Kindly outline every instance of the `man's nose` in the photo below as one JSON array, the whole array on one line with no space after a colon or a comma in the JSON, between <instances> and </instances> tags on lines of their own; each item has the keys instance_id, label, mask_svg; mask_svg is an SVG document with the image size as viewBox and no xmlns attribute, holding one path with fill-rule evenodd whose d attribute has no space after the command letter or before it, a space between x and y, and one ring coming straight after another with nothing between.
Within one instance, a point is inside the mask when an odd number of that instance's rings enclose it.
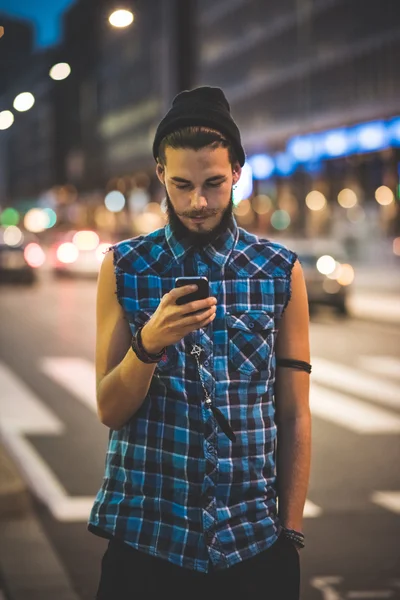
<instances>
[{"instance_id":1,"label":"man's nose","mask_svg":"<svg viewBox=\"0 0 400 600\"><path fill-rule=\"evenodd\" d=\"M202 192L203 191L198 191L194 190L191 197L191 208L198 210L199 210L203 209L207 207L207 200Z\"/></svg>"}]
</instances>

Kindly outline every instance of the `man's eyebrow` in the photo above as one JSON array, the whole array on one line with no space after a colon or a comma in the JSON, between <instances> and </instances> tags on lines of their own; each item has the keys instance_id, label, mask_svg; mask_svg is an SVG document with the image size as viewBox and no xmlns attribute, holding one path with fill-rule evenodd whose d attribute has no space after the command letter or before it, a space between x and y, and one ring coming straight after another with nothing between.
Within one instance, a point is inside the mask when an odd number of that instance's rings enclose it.
<instances>
[{"instance_id":1,"label":"man's eyebrow","mask_svg":"<svg viewBox=\"0 0 400 600\"><path fill-rule=\"evenodd\" d=\"M218 175L216 175L211 177L206 180L206 182L212 182L226 178L226 176L222 174ZM191 183L190 181L180 177L175 176L177 177L170 177L171 181L178 183Z\"/></svg>"}]
</instances>

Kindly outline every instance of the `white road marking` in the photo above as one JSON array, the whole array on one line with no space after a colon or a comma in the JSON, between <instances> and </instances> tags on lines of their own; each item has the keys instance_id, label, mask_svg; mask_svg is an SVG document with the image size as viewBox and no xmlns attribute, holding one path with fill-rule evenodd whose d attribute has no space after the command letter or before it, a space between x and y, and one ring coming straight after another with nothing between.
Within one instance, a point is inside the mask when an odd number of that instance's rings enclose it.
<instances>
[{"instance_id":1,"label":"white road marking","mask_svg":"<svg viewBox=\"0 0 400 600\"><path fill-rule=\"evenodd\" d=\"M377 491L373 494L371 499L373 503L378 505L388 510L393 513L400 514L400 491Z\"/></svg>"},{"instance_id":2,"label":"white road marking","mask_svg":"<svg viewBox=\"0 0 400 600\"><path fill-rule=\"evenodd\" d=\"M95 368L93 362L82 358L55 357L41 359L41 370L50 378L66 389L92 411L97 413L96 394L96 387Z\"/></svg>"},{"instance_id":3,"label":"white road marking","mask_svg":"<svg viewBox=\"0 0 400 600\"><path fill-rule=\"evenodd\" d=\"M28 434L49 435L61 435L64 431L64 427L61 421L49 410L26 384L13 373L10 369L0 362L0 387L1 391L0 396L0 414L1 416L0 425L7 429L7 432L12 432Z\"/></svg>"},{"instance_id":4,"label":"white road marking","mask_svg":"<svg viewBox=\"0 0 400 600\"><path fill-rule=\"evenodd\" d=\"M303 515L306 518L313 518L318 517L322 515L322 509L318 506L309 500L307 498L305 505Z\"/></svg>"},{"instance_id":5,"label":"white road marking","mask_svg":"<svg viewBox=\"0 0 400 600\"><path fill-rule=\"evenodd\" d=\"M367 599L372 600L382 600L389 599L394 597L394 590L361 590L359 591L349 591L346 595L346 600L363 600Z\"/></svg>"},{"instance_id":6,"label":"white road marking","mask_svg":"<svg viewBox=\"0 0 400 600\"><path fill-rule=\"evenodd\" d=\"M311 377L313 381L319 384L343 391L347 394L353 394L375 403L398 409L400 409L400 390L398 386L392 383L361 372L357 369L321 358L314 357L312 361L313 368Z\"/></svg>"},{"instance_id":7,"label":"white road marking","mask_svg":"<svg viewBox=\"0 0 400 600\"><path fill-rule=\"evenodd\" d=\"M46 463L24 436L29 435L61 435L65 431L62 423L16 375L4 364L0 363L0 412L1 416L0 425L0 436L3 443L18 467L22 476L32 491L48 508L55 519L62 521L86 521L95 498L89 497L70 497L64 488Z\"/></svg>"},{"instance_id":8,"label":"white road marking","mask_svg":"<svg viewBox=\"0 0 400 600\"><path fill-rule=\"evenodd\" d=\"M400 360L390 356L361 356L358 360L358 364L364 369L379 375L387 376L400 381Z\"/></svg>"},{"instance_id":9,"label":"white road marking","mask_svg":"<svg viewBox=\"0 0 400 600\"><path fill-rule=\"evenodd\" d=\"M387 589L383 590L351 590L347 591L343 590L340 593L336 587L343 587L343 577L339 576L321 576L319 577L315 577L310 580L311 587L319 590L322 594L323 600L364 600L368 599L373 600L383 600L393 598L395 595L395 591Z\"/></svg>"},{"instance_id":10,"label":"white road marking","mask_svg":"<svg viewBox=\"0 0 400 600\"><path fill-rule=\"evenodd\" d=\"M392 323L400 323L400 304L395 297L393 298L388 296L376 294L369 294L364 293L360 294L349 294L348 303L349 312L356 317L369 318L377 318L381 321L384 321Z\"/></svg>"},{"instance_id":11,"label":"white road marking","mask_svg":"<svg viewBox=\"0 0 400 600\"><path fill-rule=\"evenodd\" d=\"M359 434L394 434L400 432L400 417L393 414L380 408L369 405L362 401L349 397L342 393L326 389L312 381L310 389L310 405L312 414L350 430Z\"/></svg>"}]
</instances>

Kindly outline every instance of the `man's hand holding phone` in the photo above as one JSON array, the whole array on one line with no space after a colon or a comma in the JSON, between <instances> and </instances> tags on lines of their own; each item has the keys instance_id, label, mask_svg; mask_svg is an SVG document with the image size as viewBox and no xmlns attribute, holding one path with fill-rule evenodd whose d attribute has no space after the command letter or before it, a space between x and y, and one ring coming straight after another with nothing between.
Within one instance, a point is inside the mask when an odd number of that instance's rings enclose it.
<instances>
[{"instance_id":1,"label":"man's hand holding phone","mask_svg":"<svg viewBox=\"0 0 400 600\"><path fill-rule=\"evenodd\" d=\"M211 296L204 299L196 300L181 304L177 304L184 296L194 293L198 286L194 285L186 285L184 286L175 288L165 295L163 297L158 307L150 319L143 328L142 333L142 342L145 349L148 353L153 354L160 352L163 348L176 343L190 333L200 328L204 328L214 320L216 313L216 309L217 299Z\"/></svg>"}]
</instances>

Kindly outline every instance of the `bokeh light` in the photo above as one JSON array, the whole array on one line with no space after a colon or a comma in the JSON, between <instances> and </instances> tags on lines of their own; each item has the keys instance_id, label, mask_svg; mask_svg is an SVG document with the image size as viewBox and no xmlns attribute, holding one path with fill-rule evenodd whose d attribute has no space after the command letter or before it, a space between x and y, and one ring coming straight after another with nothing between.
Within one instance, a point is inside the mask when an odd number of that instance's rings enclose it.
<instances>
[{"instance_id":1,"label":"bokeh light","mask_svg":"<svg viewBox=\"0 0 400 600\"><path fill-rule=\"evenodd\" d=\"M105 255L112 244L110 243L103 243L99 244L96 250L96 259L100 262L102 262L105 256Z\"/></svg>"},{"instance_id":2,"label":"bokeh light","mask_svg":"<svg viewBox=\"0 0 400 600\"><path fill-rule=\"evenodd\" d=\"M334 258L332 256L328 255L322 255L317 261L316 265L318 270L321 274L328 275L334 272L336 268L336 262Z\"/></svg>"},{"instance_id":3,"label":"bokeh light","mask_svg":"<svg viewBox=\"0 0 400 600\"><path fill-rule=\"evenodd\" d=\"M71 68L69 64L67 63L58 63L51 68L49 73L50 77L54 80L59 81L66 79L70 74L71 72Z\"/></svg>"},{"instance_id":4,"label":"bokeh light","mask_svg":"<svg viewBox=\"0 0 400 600\"><path fill-rule=\"evenodd\" d=\"M350 188L346 188L342 190L341 190L338 195L338 203L344 208L351 208L357 204L357 196L355 192L351 189Z\"/></svg>"},{"instance_id":5,"label":"bokeh light","mask_svg":"<svg viewBox=\"0 0 400 600\"><path fill-rule=\"evenodd\" d=\"M27 263L33 268L37 268L43 265L45 261L46 256L43 250L39 244L32 242L27 245L24 250L24 257Z\"/></svg>"},{"instance_id":6,"label":"bokeh light","mask_svg":"<svg viewBox=\"0 0 400 600\"><path fill-rule=\"evenodd\" d=\"M99 237L97 233L93 231L87 231L83 230L85 231L80 231L75 233L72 240L73 244L79 249L77 250L88 251L93 250L97 248L99 244Z\"/></svg>"},{"instance_id":7,"label":"bokeh light","mask_svg":"<svg viewBox=\"0 0 400 600\"><path fill-rule=\"evenodd\" d=\"M20 220L20 216L17 210L11 207L7 207L1 214L0 219L0 224L4 226L18 225L18 224Z\"/></svg>"},{"instance_id":8,"label":"bokeh light","mask_svg":"<svg viewBox=\"0 0 400 600\"><path fill-rule=\"evenodd\" d=\"M271 224L274 229L280 230L284 230L288 228L291 222L291 218L288 212L284 210L275 210L271 216Z\"/></svg>"},{"instance_id":9,"label":"bokeh light","mask_svg":"<svg viewBox=\"0 0 400 600\"><path fill-rule=\"evenodd\" d=\"M44 208L43 210L46 215L47 215L48 219L48 224L46 228L47 229L51 228L55 225L57 221L57 217L56 213L53 209L49 208Z\"/></svg>"},{"instance_id":10,"label":"bokeh light","mask_svg":"<svg viewBox=\"0 0 400 600\"><path fill-rule=\"evenodd\" d=\"M24 112L30 109L35 104L35 99L33 95L29 92L24 92L16 96L13 103L13 107L20 112Z\"/></svg>"},{"instance_id":11,"label":"bokeh light","mask_svg":"<svg viewBox=\"0 0 400 600\"><path fill-rule=\"evenodd\" d=\"M361 222L365 220L366 216L364 209L361 206L357 205L350 208L347 211L347 217L349 221L353 223L357 223Z\"/></svg>"},{"instance_id":12,"label":"bokeh light","mask_svg":"<svg viewBox=\"0 0 400 600\"><path fill-rule=\"evenodd\" d=\"M389 187L382 185L375 191L375 196L376 200L379 204L383 206L390 205L394 200L394 195L392 191Z\"/></svg>"},{"instance_id":13,"label":"bokeh light","mask_svg":"<svg viewBox=\"0 0 400 600\"><path fill-rule=\"evenodd\" d=\"M119 28L123 28L129 26L134 20L134 16L132 12L124 9L114 11L110 16L109 19L110 24L115 27Z\"/></svg>"},{"instance_id":14,"label":"bokeh light","mask_svg":"<svg viewBox=\"0 0 400 600\"><path fill-rule=\"evenodd\" d=\"M305 202L308 208L313 211L317 211L322 210L326 206L327 202L325 196L320 192L316 190L312 190L306 197Z\"/></svg>"},{"instance_id":15,"label":"bokeh light","mask_svg":"<svg viewBox=\"0 0 400 600\"><path fill-rule=\"evenodd\" d=\"M355 273L353 267L349 264L341 264L337 278L338 283L343 286L345 286L349 285L353 282L355 277Z\"/></svg>"},{"instance_id":16,"label":"bokeh light","mask_svg":"<svg viewBox=\"0 0 400 600\"><path fill-rule=\"evenodd\" d=\"M29 210L26 214L24 218L24 228L31 232L36 233L42 232L49 227L50 218L47 212L43 209L38 208L34 208Z\"/></svg>"},{"instance_id":17,"label":"bokeh light","mask_svg":"<svg viewBox=\"0 0 400 600\"><path fill-rule=\"evenodd\" d=\"M270 197L264 194L261 194L254 197L252 203L254 212L260 215L264 215L268 213L272 208L272 201Z\"/></svg>"},{"instance_id":18,"label":"bokeh light","mask_svg":"<svg viewBox=\"0 0 400 600\"><path fill-rule=\"evenodd\" d=\"M5 130L9 128L13 124L14 120L14 116L12 112L8 110L5 110L0 112L0 130Z\"/></svg>"},{"instance_id":19,"label":"bokeh light","mask_svg":"<svg viewBox=\"0 0 400 600\"><path fill-rule=\"evenodd\" d=\"M107 194L104 201L107 208L110 212L120 212L124 208L126 201L124 195L120 191L114 190Z\"/></svg>"},{"instance_id":20,"label":"bokeh light","mask_svg":"<svg viewBox=\"0 0 400 600\"><path fill-rule=\"evenodd\" d=\"M70 264L76 261L79 255L79 251L77 247L72 242L66 242L61 244L58 248L56 253L57 259L61 262L66 264Z\"/></svg>"},{"instance_id":21,"label":"bokeh light","mask_svg":"<svg viewBox=\"0 0 400 600\"><path fill-rule=\"evenodd\" d=\"M3 238L4 244L11 246L18 246L22 244L24 237L22 232L19 227L12 225L7 227L4 231Z\"/></svg>"}]
</instances>

